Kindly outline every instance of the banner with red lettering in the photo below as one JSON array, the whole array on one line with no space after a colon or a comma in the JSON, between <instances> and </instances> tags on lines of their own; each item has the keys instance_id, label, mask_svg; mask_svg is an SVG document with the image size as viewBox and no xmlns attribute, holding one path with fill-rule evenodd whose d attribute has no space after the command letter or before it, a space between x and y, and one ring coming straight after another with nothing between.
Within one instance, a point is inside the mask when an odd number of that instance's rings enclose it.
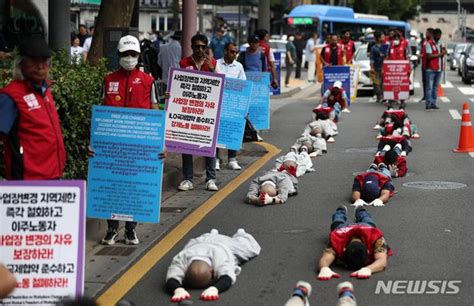
<instances>
[{"instance_id":1,"label":"banner with red lettering","mask_svg":"<svg viewBox=\"0 0 474 306\"><path fill-rule=\"evenodd\" d=\"M77 297L83 295L84 279L85 214L85 181L64 181L56 180L54 181L16 181L0 182L0 262L12 272L17 281L17 286L11 295L0 301L0 305L53 305L65 297Z\"/></svg>"},{"instance_id":2,"label":"banner with red lettering","mask_svg":"<svg viewBox=\"0 0 474 306\"><path fill-rule=\"evenodd\" d=\"M409 94L410 90L409 86L410 66L410 62L407 60L385 60L383 67L383 99L396 100L404 100L409 99Z\"/></svg>"},{"instance_id":3,"label":"banner with red lettering","mask_svg":"<svg viewBox=\"0 0 474 306\"><path fill-rule=\"evenodd\" d=\"M225 75L216 73L173 68L169 72L168 89L170 96L166 104L166 114L165 135L166 147L168 151L172 152L214 157L215 155L218 132L219 122L224 85Z\"/></svg>"}]
</instances>

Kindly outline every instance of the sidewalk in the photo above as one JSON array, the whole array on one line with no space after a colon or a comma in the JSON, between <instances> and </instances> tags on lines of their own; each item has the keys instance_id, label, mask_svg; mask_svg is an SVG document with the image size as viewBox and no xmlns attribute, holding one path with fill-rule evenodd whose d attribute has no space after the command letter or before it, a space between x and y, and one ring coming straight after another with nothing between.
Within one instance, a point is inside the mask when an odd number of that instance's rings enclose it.
<instances>
[{"instance_id":1,"label":"sidewalk","mask_svg":"<svg viewBox=\"0 0 474 306\"><path fill-rule=\"evenodd\" d=\"M289 83L289 87L285 87L284 83L285 81L286 71L283 69L281 72L281 90L280 88L281 94L279 95L270 97L273 99L279 99L288 98L311 86L312 85L314 85L314 83L309 83L307 80L307 71L302 69L301 74L301 78L297 79L294 78L294 72L293 70L292 76Z\"/></svg>"},{"instance_id":2,"label":"sidewalk","mask_svg":"<svg viewBox=\"0 0 474 306\"><path fill-rule=\"evenodd\" d=\"M205 166L203 157L195 157L194 162L195 175L194 184L194 190L186 192L178 192L177 187L182 178L181 169L181 154L169 153L164 163L162 199L160 220L159 224L139 224L136 229L140 244L136 246L128 246L123 243L124 223L120 223L119 237L121 241L111 246L105 246L98 244L107 230L107 224L105 220L93 219L88 219L86 229L86 256L85 279L85 295L96 298L124 272L145 254L144 253L160 240L180 222L194 210L211 197L214 193L205 190L204 180L205 176ZM266 149L255 143L245 143L238 156L239 162L244 170L249 167L262 156L266 153ZM290 79L290 87L282 87L280 96L272 96L270 100L287 98L298 93L313 84L306 81L306 71L302 71L302 79ZM227 169L227 150L221 150L221 171L217 172L217 185L221 189L229 182L239 175L242 171L235 171ZM285 71L282 71L282 79L284 84Z\"/></svg>"}]
</instances>

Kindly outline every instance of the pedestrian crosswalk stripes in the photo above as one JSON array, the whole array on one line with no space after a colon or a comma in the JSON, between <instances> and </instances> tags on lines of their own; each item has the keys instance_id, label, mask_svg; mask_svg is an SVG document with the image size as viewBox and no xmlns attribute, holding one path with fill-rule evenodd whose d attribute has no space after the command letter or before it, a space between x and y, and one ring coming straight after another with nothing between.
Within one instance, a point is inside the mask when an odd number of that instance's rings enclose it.
<instances>
[{"instance_id":1,"label":"pedestrian crosswalk stripes","mask_svg":"<svg viewBox=\"0 0 474 306\"><path fill-rule=\"evenodd\" d=\"M414 82L414 88L420 88L421 86L420 82Z\"/></svg>"},{"instance_id":2,"label":"pedestrian crosswalk stripes","mask_svg":"<svg viewBox=\"0 0 474 306\"><path fill-rule=\"evenodd\" d=\"M449 103L451 102L449 98L445 96L442 96L438 98L444 103Z\"/></svg>"},{"instance_id":3,"label":"pedestrian crosswalk stripes","mask_svg":"<svg viewBox=\"0 0 474 306\"><path fill-rule=\"evenodd\" d=\"M473 95L474 97L474 88L472 87L457 87L459 91L461 91L462 94L467 95Z\"/></svg>"},{"instance_id":4,"label":"pedestrian crosswalk stripes","mask_svg":"<svg viewBox=\"0 0 474 306\"><path fill-rule=\"evenodd\" d=\"M474 98L470 98L470 101L473 102L474 102Z\"/></svg>"},{"instance_id":5,"label":"pedestrian crosswalk stripes","mask_svg":"<svg viewBox=\"0 0 474 306\"><path fill-rule=\"evenodd\" d=\"M451 116L454 120L461 120L461 116L459 112L455 109L450 109L449 112Z\"/></svg>"},{"instance_id":6,"label":"pedestrian crosswalk stripes","mask_svg":"<svg viewBox=\"0 0 474 306\"><path fill-rule=\"evenodd\" d=\"M445 84L441 84L442 88L454 88L453 84L449 81L448 82L447 80Z\"/></svg>"}]
</instances>

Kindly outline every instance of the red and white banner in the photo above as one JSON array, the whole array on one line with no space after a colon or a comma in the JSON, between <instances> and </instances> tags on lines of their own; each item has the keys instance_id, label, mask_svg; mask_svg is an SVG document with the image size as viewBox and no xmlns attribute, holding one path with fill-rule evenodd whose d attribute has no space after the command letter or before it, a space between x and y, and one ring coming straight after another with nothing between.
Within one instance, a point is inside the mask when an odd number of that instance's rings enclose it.
<instances>
[{"instance_id":1,"label":"red and white banner","mask_svg":"<svg viewBox=\"0 0 474 306\"><path fill-rule=\"evenodd\" d=\"M385 60L383 67L383 99L398 100L402 100L409 99L409 90L410 63L408 60Z\"/></svg>"}]
</instances>

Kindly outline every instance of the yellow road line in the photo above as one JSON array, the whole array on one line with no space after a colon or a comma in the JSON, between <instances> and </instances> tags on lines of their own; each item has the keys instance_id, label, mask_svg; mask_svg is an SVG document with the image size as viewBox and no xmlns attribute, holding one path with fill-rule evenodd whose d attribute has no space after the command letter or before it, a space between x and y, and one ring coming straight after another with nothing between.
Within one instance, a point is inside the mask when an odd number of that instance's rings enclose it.
<instances>
[{"instance_id":1,"label":"yellow road line","mask_svg":"<svg viewBox=\"0 0 474 306\"><path fill-rule=\"evenodd\" d=\"M172 230L157 244L151 249L138 261L131 267L109 288L97 299L98 304L104 306L114 305L133 288L150 269L163 257L193 228L210 212L221 203L224 199L268 162L272 158L281 151L281 150L270 144L262 142L258 144L268 150L266 154L251 165L251 167L246 169L237 177L230 182L191 213Z\"/></svg>"}]
</instances>

